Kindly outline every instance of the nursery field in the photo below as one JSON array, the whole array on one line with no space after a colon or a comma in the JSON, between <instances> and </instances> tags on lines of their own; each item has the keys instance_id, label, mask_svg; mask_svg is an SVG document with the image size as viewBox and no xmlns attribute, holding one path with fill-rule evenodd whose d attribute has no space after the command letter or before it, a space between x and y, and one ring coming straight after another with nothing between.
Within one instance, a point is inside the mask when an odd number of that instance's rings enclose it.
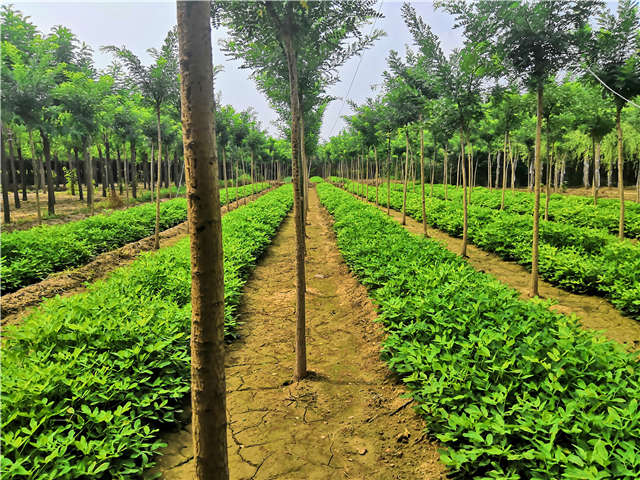
<instances>
[{"instance_id":1,"label":"nursery field","mask_svg":"<svg viewBox=\"0 0 640 480\"><path fill-rule=\"evenodd\" d=\"M639 480L640 473L640 0L596 0L387 2L375 0L325 1L180 1L174 2L21 2L1 5L0 246L0 479L15 480Z\"/></svg>"},{"instance_id":2,"label":"nursery field","mask_svg":"<svg viewBox=\"0 0 640 480\"><path fill-rule=\"evenodd\" d=\"M595 294L605 297L618 309L636 319L640 319L640 245L627 240L621 241L615 236L602 229L573 225L564 220L554 221L550 205L548 221L542 221L540 229L540 275L549 282L571 292ZM469 238L471 242L484 250L495 253L506 259L515 261L526 266L531 264L531 241L532 217L524 212L518 214L516 208L510 209L507 202L503 211L499 210L499 192L486 192L494 204L483 206L480 199L476 204L475 197L482 198L482 192L473 191L469 207ZM450 186L448 193L449 201L440 198L436 195L426 201L426 215L427 223L453 236L461 236L463 231L461 193ZM407 193L406 214L422 222L421 194L419 186L414 190L410 186ZM563 197L569 205L555 206L556 214L573 218L576 223L581 223L580 216L585 207L583 203L572 205L574 197ZM368 201L375 201L376 188L347 181L344 186L351 192L368 195ZM389 200L391 208L402 211L403 202L402 186L392 185ZM380 204L386 206L387 196L386 185L381 185L378 192ZM521 194L525 203L529 200L528 194ZM586 214L584 218L594 218Z\"/></svg>"}]
</instances>

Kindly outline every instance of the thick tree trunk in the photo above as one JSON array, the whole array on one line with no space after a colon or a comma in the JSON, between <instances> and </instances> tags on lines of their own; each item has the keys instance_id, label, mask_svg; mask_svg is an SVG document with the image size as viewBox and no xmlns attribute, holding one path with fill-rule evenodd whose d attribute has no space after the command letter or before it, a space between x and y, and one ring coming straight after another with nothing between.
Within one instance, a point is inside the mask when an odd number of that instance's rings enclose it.
<instances>
[{"instance_id":1,"label":"thick tree trunk","mask_svg":"<svg viewBox=\"0 0 640 480\"><path fill-rule=\"evenodd\" d=\"M620 208L619 212L619 238L624 239L624 217L625 213L624 192L623 161L623 134L621 126L621 113L622 107L618 106L616 110L617 147L618 182Z\"/></svg>"},{"instance_id":2,"label":"thick tree trunk","mask_svg":"<svg viewBox=\"0 0 640 480\"><path fill-rule=\"evenodd\" d=\"M461 127L460 132L461 135L460 140L461 156L463 160L462 163L462 173L463 193L463 197L462 201L463 205L463 237L462 242L461 255L463 258L467 256L468 228L467 183L467 176L464 163L465 147L465 136L464 127Z\"/></svg>"},{"instance_id":3,"label":"thick tree trunk","mask_svg":"<svg viewBox=\"0 0 640 480\"><path fill-rule=\"evenodd\" d=\"M160 111L159 105L156 109L157 133L158 156L157 159L157 177L156 200L156 212L155 225L154 246L154 250L159 249L160 218L160 197L161 181L162 159L162 143L161 134Z\"/></svg>"},{"instance_id":4,"label":"thick tree trunk","mask_svg":"<svg viewBox=\"0 0 640 480\"><path fill-rule=\"evenodd\" d=\"M586 153L583 157L583 186L585 189L589 188L589 159Z\"/></svg>"},{"instance_id":5,"label":"thick tree trunk","mask_svg":"<svg viewBox=\"0 0 640 480\"><path fill-rule=\"evenodd\" d=\"M421 202L422 214L423 234L426 238L427 235L426 210L425 190L424 167L424 130L422 125L420 125L420 167L421 187ZM420 124L422 119L420 117Z\"/></svg>"},{"instance_id":6,"label":"thick tree trunk","mask_svg":"<svg viewBox=\"0 0 640 480\"><path fill-rule=\"evenodd\" d=\"M539 228L540 206L541 178L541 140L542 128L543 106L543 87L541 83L537 87L537 113L536 132L534 166L535 172L533 224L532 258L531 273L531 280L529 296L534 297L539 295L538 286L539 243Z\"/></svg>"},{"instance_id":7,"label":"thick tree trunk","mask_svg":"<svg viewBox=\"0 0 640 480\"><path fill-rule=\"evenodd\" d=\"M287 17L286 24L281 32L282 42L286 56L290 86L291 127L292 167L292 179L294 194L294 214L296 238L296 362L294 374L295 380L299 380L307 376L305 309L305 294L306 290L305 267L305 230L304 217L303 190L301 183L305 175L301 168L301 151L304 147L299 144L301 137L299 130L302 113L300 109L298 85L299 85L296 53L293 46L292 32L293 28L293 7L289 2L287 9Z\"/></svg>"},{"instance_id":8,"label":"thick tree trunk","mask_svg":"<svg viewBox=\"0 0 640 480\"><path fill-rule=\"evenodd\" d=\"M404 170L403 189L402 219L402 225L406 225L406 206L407 190L407 186L409 171L409 145L408 124L405 128L406 145L405 162Z\"/></svg>"},{"instance_id":9,"label":"thick tree trunk","mask_svg":"<svg viewBox=\"0 0 640 480\"><path fill-rule=\"evenodd\" d=\"M221 213L219 197L217 155L214 116L213 79L209 3L180 1L177 5L180 67L181 75L181 101L184 153L187 181L188 216L191 251L191 375L192 431L195 469L195 480L227 480L229 476L227 455L224 350L224 279Z\"/></svg>"},{"instance_id":10,"label":"thick tree trunk","mask_svg":"<svg viewBox=\"0 0 640 480\"><path fill-rule=\"evenodd\" d=\"M40 225L42 218L40 208L39 185L39 181L40 177L39 172L39 161L36 156L36 151L32 132L29 128L28 132L32 158L34 179L36 198L36 203L37 221Z\"/></svg>"}]
</instances>

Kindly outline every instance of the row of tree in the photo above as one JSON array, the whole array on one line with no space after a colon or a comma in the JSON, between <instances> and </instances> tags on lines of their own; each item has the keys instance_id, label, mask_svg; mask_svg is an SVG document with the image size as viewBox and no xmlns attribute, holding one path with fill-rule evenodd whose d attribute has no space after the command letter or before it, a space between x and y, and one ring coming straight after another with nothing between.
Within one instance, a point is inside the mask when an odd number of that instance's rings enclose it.
<instances>
[{"instance_id":1,"label":"row of tree","mask_svg":"<svg viewBox=\"0 0 640 480\"><path fill-rule=\"evenodd\" d=\"M149 49L154 62L146 67L128 48L108 46L102 48L114 56L114 62L103 71L97 71L93 63L93 52L66 27L56 26L46 35L38 31L25 15L6 4L2 9L2 178L4 221L11 221L9 199L12 191L14 208L20 208L20 203L27 200L27 190L32 188L36 192L37 213L40 220L40 191L46 191L48 215L55 215L55 191L66 187L93 210L95 183L102 183L102 197L117 194L136 197L139 181L154 194L158 184L181 186L184 180L180 110L176 29L170 31L160 49ZM276 179L288 175L288 140L272 138L264 131L252 110L238 112L231 106L218 104L218 144L222 153L221 177L233 183L250 181L255 178Z\"/></svg>"},{"instance_id":2,"label":"row of tree","mask_svg":"<svg viewBox=\"0 0 640 480\"><path fill-rule=\"evenodd\" d=\"M466 256L468 185L475 183L479 155L486 157L487 185L497 187L501 169L503 193L507 186L509 166L513 186L518 159L526 159L528 184L535 190L532 257L531 296L538 295L538 237L543 160L546 164L546 190L563 183L567 162L581 160L584 165L584 185L589 184L589 160L593 159L594 202L599 188L602 153L611 173L614 160L617 165L620 211L619 237L624 237L624 164L626 140L627 157L637 164L626 172L640 185L638 140L640 128L638 105L631 100L640 95L640 14L636 0L622 0L612 13L598 0L515 2L475 1L465 2L444 0L435 4L453 15L465 34L465 46L445 56L438 38L410 4L403 4L402 15L413 39L414 49L408 48L404 58L394 51L390 52L382 93L356 108L356 114L347 120L351 128L325 146L323 157L339 159L342 172L350 158L355 158L356 175L362 178L372 174L366 165L372 148L377 172L377 151L386 144L386 172L390 176L392 151L404 140L404 163L402 170L405 198L413 151L418 157L424 204L424 133L430 140L433 157L442 156L443 184L450 182L449 154L456 153L463 191L463 239L461 255ZM497 177L492 183L492 165Z\"/></svg>"}]
</instances>

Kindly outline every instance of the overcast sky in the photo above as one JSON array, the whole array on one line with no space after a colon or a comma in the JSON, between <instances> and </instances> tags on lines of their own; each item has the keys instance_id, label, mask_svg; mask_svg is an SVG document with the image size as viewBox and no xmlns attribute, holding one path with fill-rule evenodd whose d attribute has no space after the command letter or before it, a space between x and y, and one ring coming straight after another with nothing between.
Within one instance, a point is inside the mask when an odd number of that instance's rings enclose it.
<instances>
[{"instance_id":1,"label":"overcast sky","mask_svg":"<svg viewBox=\"0 0 640 480\"><path fill-rule=\"evenodd\" d=\"M31 17L31 21L43 32L48 32L51 27L59 24L69 27L79 39L93 47L96 66L101 69L110 63L111 57L99 51L99 47L107 44L125 45L146 62L151 61L145 50L151 47L160 47L167 32L176 22L176 8L174 2L91 2L13 1L15 7ZM375 94L370 87L381 82L381 75L385 68L387 55L390 49L404 51L404 45L411 41L400 14L401 1L385 1L382 5L383 19L378 20L374 27L383 29L388 34L364 53L348 98L358 103ZM264 127L272 133L276 131L271 122L277 118L263 94L257 90L247 71L239 68L239 63L225 59L217 46L223 32L214 32L214 64L224 64L224 71L217 76L215 88L222 93L222 103L233 105L239 111L253 106ZM448 52L462 44L461 32L452 29L453 21L447 14L434 10L432 2L413 2L418 12L440 37L444 50ZM340 100L334 100L326 110L321 133L323 139L336 134L345 126L341 116L351 113L349 106ZM360 61L356 56L343 66L340 73L341 81L332 87L330 92L334 97L344 98ZM365 31L369 31L371 27L367 26Z\"/></svg>"}]
</instances>

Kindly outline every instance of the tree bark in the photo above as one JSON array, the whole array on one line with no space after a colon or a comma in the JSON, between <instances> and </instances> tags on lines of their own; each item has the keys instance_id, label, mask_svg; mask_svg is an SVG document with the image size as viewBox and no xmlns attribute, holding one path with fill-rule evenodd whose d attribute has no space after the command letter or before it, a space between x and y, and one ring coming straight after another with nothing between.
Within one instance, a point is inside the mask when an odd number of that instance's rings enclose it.
<instances>
[{"instance_id":1,"label":"tree bark","mask_svg":"<svg viewBox=\"0 0 640 480\"><path fill-rule=\"evenodd\" d=\"M47 184L47 197L48 215L51 216L55 215L55 192L53 184L53 178L51 164L51 156L50 141L48 136L43 129L40 129L40 133L43 146L44 164L45 177Z\"/></svg>"},{"instance_id":2,"label":"tree bark","mask_svg":"<svg viewBox=\"0 0 640 480\"><path fill-rule=\"evenodd\" d=\"M622 106L617 106L616 113L617 144L617 154L618 176L618 184L620 208L619 212L619 238L624 239L624 218L625 214L624 191L623 162L623 134L621 124L621 114Z\"/></svg>"},{"instance_id":3,"label":"tree bark","mask_svg":"<svg viewBox=\"0 0 640 480\"><path fill-rule=\"evenodd\" d=\"M32 130L29 128L28 132L33 164L34 181L36 193L36 203L37 221L40 225L42 218L40 208L39 187L39 183L40 177L38 164L40 163L36 157L36 153L35 144L34 145Z\"/></svg>"},{"instance_id":4,"label":"tree bark","mask_svg":"<svg viewBox=\"0 0 640 480\"><path fill-rule=\"evenodd\" d=\"M406 125L405 128L406 145L405 162L404 174L403 189L402 219L402 225L406 225L406 207L407 189L409 162L409 144L408 125Z\"/></svg>"},{"instance_id":5,"label":"tree bark","mask_svg":"<svg viewBox=\"0 0 640 480\"><path fill-rule=\"evenodd\" d=\"M294 373L294 379L299 380L307 376L305 310L305 294L306 290L305 267L305 236L303 190L301 186L301 175L304 179L305 172L301 172L300 140L301 136L299 130L301 116L298 87L299 83L296 53L293 46L293 19L292 4L288 2L286 22L281 29L281 37L287 61L290 89L291 121L292 177L292 181L294 193L294 214L296 238L296 362ZM272 15L277 15L272 10L268 8Z\"/></svg>"},{"instance_id":6,"label":"tree bark","mask_svg":"<svg viewBox=\"0 0 640 480\"><path fill-rule=\"evenodd\" d=\"M601 144L600 139L596 139L594 147L594 174L592 188L593 194L593 198L594 206L597 206L597 200L598 192L600 185L600 164Z\"/></svg>"},{"instance_id":7,"label":"tree bark","mask_svg":"<svg viewBox=\"0 0 640 480\"><path fill-rule=\"evenodd\" d=\"M18 142L17 148L17 152L20 166L20 172L22 192L22 201L27 201L27 185L26 162L22 154L21 147Z\"/></svg>"},{"instance_id":8,"label":"tree bark","mask_svg":"<svg viewBox=\"0 0 640 480\"><path fill-rule=\"evenodd\" d=\"M460 143L462 163L462 173L463 195L462 204L463 202L463 237L462 242L461 255L463 258L467 257L468 226L467 183L467 175L464 162L465 148L465 136L464 127L461 127L460 132L461 136L460 139Z\"/></svg>"},{"instance_id":9,"label":"tree bark","mask_svg":"<svg viewBox=\"0 0 640 480\"><path fill-rule=\"evenodd\" d=\"M424 164L424 129L421 123L421 117L420 120L420 166L421 188L421 203L422 213L423 235L427 238L426 208L425 193Z\"/></svg>"},{"instance_id":10,"label":"tree bark","mask_svg":"<svg viewBox=\"0 0 640 480\"><path fill-rule=\"evenodd\" d=\"M376 145L374 145L374 149L375 169L375 173L376 195L376 206L380 205L379 204L379 173L378 160L377 149ZM329 174L330 172L330 163L329 165Z\"/></svg>"},{"instance_id":11,"label":"tree bark","mask_svg":"<svg viewBox=\"0 0 640 480\"><path fill-rule=\"evenodd\" d=\"M14 150L13 145L13 133L7 129L7 137L9 149L9 154L8 158L10 165L11 178L13 190L15 208L18 209L20 208L20 200L16 169L15 160Z\"/></svg>"},{"instance_id":12,"label":"tree bark","mask_svg":"<svg viewBox=\"0 0 640 480\"><path fill-rule=\"evenodd\" d=\"M448 147L445 143L444 150L444 162L443 167L444 173L443 171L444 177L443 181L444 185L444 194L445 200L448 200L448 183L449 179L448 174Z\"/></svg>"},{"instance_id":13,"label":"tree bark","mask_svg":"<svg viewBox=\"0 0 640 480\"><path fill-rule=\"evenodd\" d=\"M492 176L491 153L489 150L488 155L487 161L488 167L488 180L487 180L489 191L492 191Z\"/></svg>"},{"instance_id":14,"label":"tree bark","mask_svg":"<svg viewBox=\"0 0 640 480\"><path fill-rule=\"evenodd\" d=\"M224 350L224 279L221 213L219 197L217 155L214 112L213 79L209 2L178 1L177 6L180 68L181 74L181 109L188 206L188 216L191 251L191 297L192 301L191 326L191 376L192 428L195 474L196 480L227 480L229 476L227 455Z\"/></svg>"},{"instance_id":15,"label":"tree bark","mask_svg":"<svg viewBox=\"0 0 640 480\"><path fill-rule=\"evenodd\" d=\"M1 167L2 202L4 223L6 224L11 222L9 198L8 179L8 165L9 163L5 148L6 130L3 125L0 132L1 138L1 156L2 154L0 169Z\"/></svg>"},{"instance_id":16,"label":"tree bark","mask_svg":"<svg viewBox=\"0 0 640 480\"><path fill-rule=\"evenodd\" d=\"M136 140L130 140L130 157L131 165L133 172L131 179L132 196L134 199L137 198L137 190L138 174L137 163Z\"/></svg>"},{"instance_id":17,"label":"tree bark","mask_svg":"<svg viewBox=\"0 0 640 480\"><path fill-rule=\"evenodd\" d=\"M501 203L500 210L504 210L505 200L505 194L507 183L507 148L508 136L509 136L508 132L505 132L505 135L503 149L503 154L502 183Z\"/></svg>"},{"instance_id":18,"label":"tree bark","mask_svg":"<svg viewBox=\"0 0 640 480\"><path fill-rule=\"evenodd\" d=\"M160 108L158 105L156 108L157 134L157 144L158 146L157 151L158 155L157 160L157 177L156 200L156 215L155 222L154 249L155 250L159 249L160 218L160 197L161 181L162 159L162 146L161 133L160 112Z\"/></svg>"},{"instance_id":19,"label":"tree bark","mask_svg":"<svg viewBox=\"0 0 640 480\"><path fill-rule=\"evenodd\" d=\"M85 139L84 151L86 170L87 201L87 203L90 208L90 214L92 217L94 213L93 190L93 180L92 176L93 172L91 154L90 156L89 147L90 149L89 139Z\"/></svg>"},{"instance_id":20,"label":"tree bark","mask_svg":"<svg viewBox=\"0 0 640 480\"><path fill-rule=\"evenodd\" d=\"M541 178L541 141L542 127L543 105L543 86L540 82L537 87L536 98L537 96L537 109L536 132L535 147L534 168L535 172L534 197L532 254L531 279L529 296L534 297L539 295L538 286L539 242L539 228L540 206Z\"/></svg>"}]
</instances>

